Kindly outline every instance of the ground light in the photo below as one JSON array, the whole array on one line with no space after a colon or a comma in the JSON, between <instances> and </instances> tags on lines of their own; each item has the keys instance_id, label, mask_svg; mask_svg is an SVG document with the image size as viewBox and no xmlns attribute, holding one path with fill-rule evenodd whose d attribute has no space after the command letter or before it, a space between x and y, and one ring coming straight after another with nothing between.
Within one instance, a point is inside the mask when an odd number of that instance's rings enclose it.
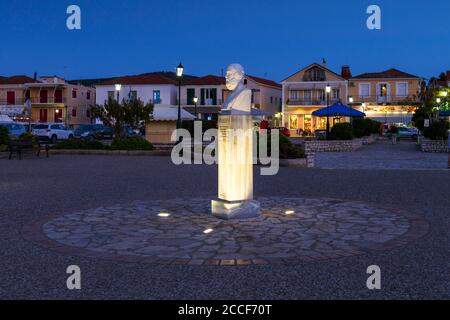
<instances>
[{"instance_id":1,"label":"ground light","mask_svg":"<svg viewBox=\"0 0 450 320\"><path fill-rule=\"evenodd\" d=\"M284 213L287 215L291 215L295 213L296 212L292 210L288 210Z\"/></svg>"},{"instance_id":2,"label":"ground light","mask_svg":"<svg viewBox=\"0 0 450 320\"><path fill-rule=\"evenodd\" d=\"M202 232L205 234L209 234L213 232L214 230L210 228L207 229Z\"/></svg>"},{"instance_id":3,"label":"ground light","mask_svg":"<svg viewBox=\"0 0 450 320\"><path fill-rule=\"evenodd\" d=\"M165 212L162 212L157 215L160 217L170 217L170 214Z\"/></svg>"}]
</instances>

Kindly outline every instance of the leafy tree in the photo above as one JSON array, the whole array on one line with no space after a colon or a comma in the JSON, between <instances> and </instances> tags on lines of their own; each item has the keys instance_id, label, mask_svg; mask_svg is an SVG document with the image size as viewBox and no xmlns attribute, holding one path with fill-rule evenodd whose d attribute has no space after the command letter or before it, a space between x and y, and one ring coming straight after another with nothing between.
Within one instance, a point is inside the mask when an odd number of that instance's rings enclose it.
<instances>
[{"instance_id":1,"label":"leafy tree","mask_svg":"<svg viewBox=\"0 0 450 320\"><path fill-rule=\"evenodd\" d=\"M109 99L107 103L103 106L98 105L92 109L93 116L98 118L107 126L113 128L117 137L122 137L124 133L124 127L129 126L136 129L141 123L149 121L153 111L153 103L144 104L140 99L124 100L120 103L113 99Z\"/></svg>"}]
</instances>

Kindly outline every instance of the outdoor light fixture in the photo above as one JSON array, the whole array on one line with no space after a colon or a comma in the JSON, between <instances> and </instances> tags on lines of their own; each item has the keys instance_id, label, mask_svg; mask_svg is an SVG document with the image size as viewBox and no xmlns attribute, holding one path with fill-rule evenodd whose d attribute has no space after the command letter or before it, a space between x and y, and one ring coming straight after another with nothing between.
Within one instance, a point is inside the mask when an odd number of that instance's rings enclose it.
<instances>
[{"instance_id":1,"label":"outdoor light fixture","mask_svg":"<svg viewBox=\"0 0 450 320\"><path fill-rule=\"evenodd\" d=\"M165 218L170 216L170 214L168 213L162 212L157 215L160 217L161 217Z\"/></svg>"},{"instance_id":2,"label":"outdoor light fixture","mask_svg":"<svg viewBox=\"0 0 450 320\"><path fill-rule=\"evenodd\" d=\"M436 102L439 103L441 103L441 98L436 98Z\"/></svg>"},{"instance_id":3,"label":"outdoor light fixture","mask_svg":"<svg viewBox=\"0 0 450 320\"><path fill-rule=\"evenodd\" d=\"M351 95L349 98L349 103L353 103L354 101L354 99Z\"/></svg>"},{"instance_id":4,"label":"outdoor light fixture","mask_svg":"<svg viewBox=\"0 0 450 320\"><path fill-rule=\"evenodd\" d=\"M194 111L196 119L198 119L197 106L198 101L198 97L194 96L196 97L193 97L193 101L195 105L195 109Z\"/></svg>"},{"instance_id":5,"label":"outdoor light fixture","mask_svg":"<svg viewBox=\"0 0 450 320\"><path fill-rule=\"evenodd\" d=\"M447 97L448 96L448 92L447 91L443 91L442 94L443 97Z\"/></svg>"},{"instance_id":6,"label":"outdoor light fixture","mask_svg":"<svg viewBox=\"0 0 450 320\"><path fill-rule=\"evenodd\" d=\"M182 125L181 120L181 80L183 75L184 69L184 68L181 62L180 63L176 69L176 74L178 78L178 114L177 125L177 129L180 129Z\"/></svg>"},{"instance_id":7,"label":"outdoor light fixture","mask_svg":"<svg viewBox=\"0 0 450 320\"><path fill-rule=\"evenodd\" d=\"M326 89L326 93L331 93L331 86L328 84L327 83Z\"/></svg>"},{"instance_id":8,"label":"outdoor light fixture","mask_svg":"<svg viewBox=\"0 0 450 320\"><path fill-rule=\"evenodd\" d=\"M205 234L209 234L213 232L214 230L210 228L207 229L202 232Z\"/></svg>"},{"instance_id":9,"label":"outdoor light fixture","mask_svg":"<svg viewBox=\"0 0 450 320\"><path fill-rule=\"evenodd\" d=\"M122 85L120 84L115 84L115 89L117 93L117 102L121 101L119 99L120 95L120 91L122 87Z\"/></svg>"},{"instance_id":10,"label":"outdoor light fixture","mask_svg":"<svg viewBox=\"0 0 450 320\"><path fill-rule=\"evenodd\" d=\"M295 213L295 211L291 210L289 210L284 213L287 215L291 215Z\"/></svg>"}]
</instances>

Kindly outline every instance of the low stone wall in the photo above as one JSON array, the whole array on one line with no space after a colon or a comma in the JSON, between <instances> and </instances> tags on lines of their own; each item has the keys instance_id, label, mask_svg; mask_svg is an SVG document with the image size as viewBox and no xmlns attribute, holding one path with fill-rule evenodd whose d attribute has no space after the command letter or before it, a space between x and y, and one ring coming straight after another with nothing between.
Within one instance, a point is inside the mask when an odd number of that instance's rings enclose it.
<instances>
[{"instance_id":1,"label":"low stone wall","mask_svg":"<svg viewBox=\"0 0 450 320\"><path fill-rule=\"evenodd\" d=\"M359 149L363 146L363 139L355 139L353 140L336 140L328 141L324 140L310 141L306 141L304 145L305 147L305 152L308 154L320 152L351 152L355 151Z\"/></svg>"},{"instance_id":2,"label":"low stone wall","mask_svg":"<svg viewBox=\"0 0 450 320\"><path fill-rule=\"evenodd\" d=\"M297 159L280 159L280 166L283 167L297 167L310 168L314 168L315 164L314 159L314 153L312 153L307 155L307 158Z\"/></svg>"},{"instance_id":3,"label":"low stone wall","mask_svg":"<svg viewBox=\"0 0 450 320\"><path fill-rule=\"evenodd\" d=\"M432 140L424 139L425 138L421 139L421 149L423 152L436 153L446 153L450 152L449 150L448 141L446 140Z\"/></svg>"},{"instance_id":4,"label":"low stone wall","mask_svg":"<svg viewBox=\"0 0 450 320\"><path fill-rule=\"evenodd\" d=\"M163 150L141 151L137 150L135 151L107 150L62 150L50 149L49 155L55 155L102 155L115 156L119 155L128 156L170 156L170 151Z\"/></svg>"}]
</instances>

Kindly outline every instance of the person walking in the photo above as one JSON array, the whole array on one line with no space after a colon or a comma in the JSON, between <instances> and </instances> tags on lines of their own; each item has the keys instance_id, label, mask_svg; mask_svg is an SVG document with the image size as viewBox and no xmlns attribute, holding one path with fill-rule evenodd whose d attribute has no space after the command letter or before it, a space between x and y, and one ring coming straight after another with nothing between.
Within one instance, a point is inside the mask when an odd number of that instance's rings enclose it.
<instances>
[{"instance_id":1,"label":"person walking","mask_svg":"<svg viewBox=\"0 0 450 320\"><path fill-rule=\"evenodd\" d=\"M391 131L390 129L391 133L392 143L394 145L398 144L398 129L396 125L395 124L391 126Z\"/></svg>"}]
</instances>

